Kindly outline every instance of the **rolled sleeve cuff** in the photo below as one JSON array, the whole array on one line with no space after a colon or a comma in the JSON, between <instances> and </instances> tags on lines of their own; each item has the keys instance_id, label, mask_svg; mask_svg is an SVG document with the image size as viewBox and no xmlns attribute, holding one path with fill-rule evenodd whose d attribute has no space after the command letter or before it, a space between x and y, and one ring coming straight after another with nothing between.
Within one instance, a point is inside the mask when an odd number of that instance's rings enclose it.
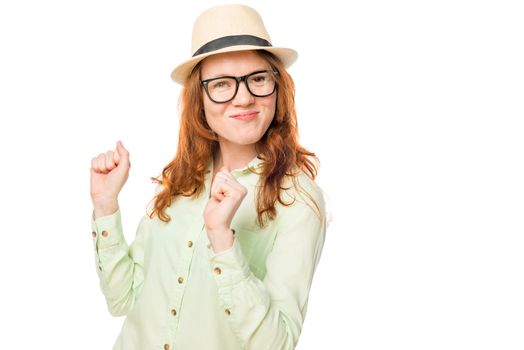
<instances>
[{"instance_id":1,"label":"rolled sleeve cuff","mask_svg":"<svg viewBox=\"0 0 524 350\"><path fill-rule=\"evenodd\" d=\"M215 254L211 249L209 252L210 266L218 287L221 288L232 286L248 278L250 274L250 270L237 239L235 239L231 248L222 252Z\"/></svg>"}]
</instances>

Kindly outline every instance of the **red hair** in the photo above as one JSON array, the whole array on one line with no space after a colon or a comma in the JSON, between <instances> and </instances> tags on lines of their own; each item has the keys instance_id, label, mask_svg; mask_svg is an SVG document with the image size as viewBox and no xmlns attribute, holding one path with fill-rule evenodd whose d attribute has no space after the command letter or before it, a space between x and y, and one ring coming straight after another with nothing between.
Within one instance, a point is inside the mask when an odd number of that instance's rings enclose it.
<instances>
[{"instance_id":1,"label":"red hair","mask_svg":"<svg viewBox=\"0 0 524 350\"><path fill-rule=\"evenodd\" d=\"M281 63L275 56L265 51L255 51L271 65L280 74L276 74L277 88L276 111L272 122L266 132L256 145L256 150L263 161L256 198L258 223L261 227L269 220L276 219L276 201L286 206L292 204L283 202L282 195L283 185L287 176L291 177L295 186L299 186L296 176L302 171L313 180L317 174L318 159L315 154L300 146L298 139L298 131L294 97L294 82ZM207 123L203 111L203 92L200 83L200 64L198 64L185 83L180 102L181 112L178 146L174 159L164 168L160 177L152 179L163 186L154 199L154 204L150 217L157 215L161 221L167 222L171 219L166 210L177 196L197 196L202 193L208 164L219 148L217 137Z\"/></svg>"}]
</instances>

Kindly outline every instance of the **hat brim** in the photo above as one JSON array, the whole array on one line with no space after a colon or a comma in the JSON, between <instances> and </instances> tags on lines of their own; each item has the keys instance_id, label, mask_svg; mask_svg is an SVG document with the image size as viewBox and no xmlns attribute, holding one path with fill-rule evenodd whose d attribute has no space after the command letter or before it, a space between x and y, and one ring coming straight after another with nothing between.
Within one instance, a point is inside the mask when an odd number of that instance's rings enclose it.
<instances>
[{"instance_id":1,"label":"hat brim","mask_svg":"<svg viewBox=\"0 0 524 350\"><path fill-rule=\"evenodd\" d=\"M237 46L232 46L211 52L199 55L187 60L175 67L171 74L171 78L176 82L183 85L195 66L201 61L207 57L222 53L239 51L260 50L264 50L273 54L278 58L279 58L283 65L287 68L293 64L297 60L298 54L295 50L287 48L254 46L250 45L239 45Z\"/></svg>"}]
</instances>

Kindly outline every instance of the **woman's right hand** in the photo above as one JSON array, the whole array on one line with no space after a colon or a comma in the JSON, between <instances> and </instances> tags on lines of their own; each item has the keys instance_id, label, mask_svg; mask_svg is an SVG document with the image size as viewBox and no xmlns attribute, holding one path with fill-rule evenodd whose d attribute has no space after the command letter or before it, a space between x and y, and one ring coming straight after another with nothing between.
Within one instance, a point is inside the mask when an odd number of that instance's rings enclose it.
<instances>
[{"instance_id":1,"label":"woman's right hand","mask_svg":"<svg viewBox=\"0 0 524 350\"><path fill-rule=\"evenodd\" d=\"M118 210L118 196L128 177L130 168L129 153L124 147L120 140L117 144L116 151L110 151L103 153L92 159L90 173L91 173L90 188L91 197L94 207L94 214L95 218L112 214Z\"/></svg>"}]
</instances>

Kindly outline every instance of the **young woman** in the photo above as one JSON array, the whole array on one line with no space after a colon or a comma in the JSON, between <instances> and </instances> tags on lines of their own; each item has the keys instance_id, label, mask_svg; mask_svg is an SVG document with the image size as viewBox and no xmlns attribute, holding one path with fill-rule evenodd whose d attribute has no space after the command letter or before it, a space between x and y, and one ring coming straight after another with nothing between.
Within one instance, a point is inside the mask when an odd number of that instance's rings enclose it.
<instances>
[{"instance_id":1,"label":"young woman","mask_svg":"<svg viewBox=\"0 0 524 350\"><path fill-rule=\"evenodd\" d=\"M314 182L317 170L315 155L299 145L294 102L294 84L286 69L296 58L296 51L273 47L258 12L246 6L228 5L210 8L198 18L194 25L192 58L179 65L172 73L173 79L183 85L179 142L175 157L163 170L151 210L140 222L134 242L129 247L123 236L117 198L129 174L129 154L120 141L115 152L110 151L93 158L91 172L91 195L94 207L93 236L95 243L97 270L110 312L114 315L128 315L113 349L131 350L168 349L208 349L225 350L248 349L295 349L306 312L308 296L315 268L319 260L325 236L325 216L322 192Z\"/></svg>"}]
</instances>

